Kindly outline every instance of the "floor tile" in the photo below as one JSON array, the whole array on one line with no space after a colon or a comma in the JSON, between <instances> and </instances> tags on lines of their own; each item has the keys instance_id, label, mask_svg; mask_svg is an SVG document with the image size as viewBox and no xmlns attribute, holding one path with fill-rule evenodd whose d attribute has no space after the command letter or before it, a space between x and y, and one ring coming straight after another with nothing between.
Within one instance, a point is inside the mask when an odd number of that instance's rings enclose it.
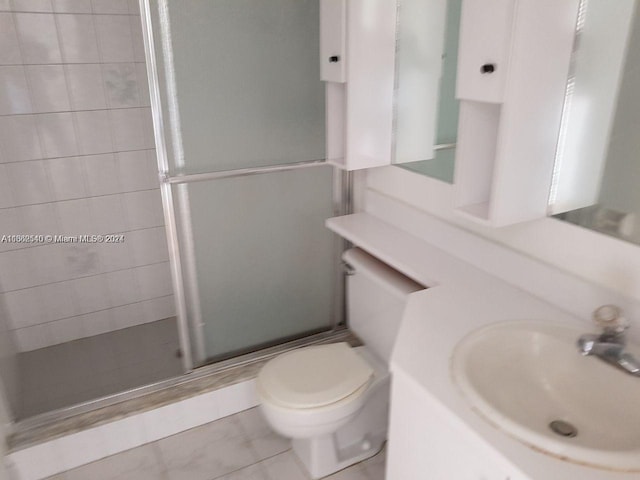
<instances>
[{"instance_id":1,"label":"floor tile","mask_svg":"<svg viewBox=\"0 0 640 480\"><path fill-rule=\"evenodd\" d=\"M357 464L348 468L338 472L326 478L326 480L370 480L368 475L366 471L361 464Z\"/></svg>"},{"instance_id":2,"label":"floor tile","mask_svg":"<svg viewBox=\"0 0 640 480\"><path fill-rule=\"evenodd\" d=\"M267 473L269 480L308 480L310 478L304 468L299 462L292 451L288 451L265 460L262 463Z\"/></svg>"},{"instance_id":3,"label":"floor tile","mask_svg":"<svg viewBox=\"0 0 640 480\"><path fill-rule=\"evenodd\" d=\"M258 463L242 469L236 471L222 477L215 480L270 480L262 464Z\"/></svg>"},{"instance_id":4,"label":"floor tile","mask_svg":"<svg viewBox=\"0 0 640 480\"><path fill-rule=\"evenodd\" d=\"M162 457L166 465L169 478L173 480L210 480L256 463L258 458L251 447L248 438L240 427L236 418L233 416L157 441Z\"/></svg>"},{"instance_id":5,"label":"floor tile","mask_svg":"<svg viewBox=\"0 0 640 480\"><path fill-rule=\"evenodd\" d=\"M106 458L69 471L65 473L65 480L165 480L167 477L159 453L154 445L145 445Z\"/></svg>"},{"instance_id":6,"label":"floor tile","mask_svg":"<svg viewBox=\"0 0 640 480\"><path fill-rule=\"evenodd\" d=\"M381 452L367 460L361 463L368 476L369 480L384 480L385 476L386 460L386 448L381 451Z\"/></svg>"},{"instance_id":7,"label":"floor tile","mask_svg":"<svg viewBox=\"0 0 640 480\"><path fill-rule=\"evenodd\" d=\"M249 438L251 445L260 459L268 458L288 450L292 447L290 440L281 436L273 431L266 422L258 406L238 414L237 416L241 427Z\"/></svg>"}]
</instances>

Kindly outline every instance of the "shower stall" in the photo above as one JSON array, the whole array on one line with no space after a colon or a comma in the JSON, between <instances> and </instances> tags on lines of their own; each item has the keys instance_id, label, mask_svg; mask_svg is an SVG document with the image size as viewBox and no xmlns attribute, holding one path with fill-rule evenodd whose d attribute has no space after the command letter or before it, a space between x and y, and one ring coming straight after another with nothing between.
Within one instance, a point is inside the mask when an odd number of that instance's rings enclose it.
<instances>
[{"instance_id":1,"label":"shower stall","mask_svg":"<svg viewBox=\"0 0 640 480\"><path fill-rule=\"evenodd\" d=\"M0 233L33 235L34 243L0 243L0 376L14 419L35 423L134 396L145 386L167 384L198 367L246 361L268 347L270 352L328 337L344 327L343 275L339 260L344 244L324 227L325 218L349 212L350 177L325 162L325 97L319 71L319 1L287 0L123 0L110 2L20 2L0 7L0 23L8 47L0 51L0 183ZM100 242L79 241L85 234L102 238ZM49 241L48 235L72 238L68 241Z\"/></svg>"},{"instance_id":2,"label":"shower stall","mask_svg":"<svg viewBox=\"0 0 640 480\"><path fill-rule=\"evenodd\" d=\"M340 319L340 305L337 301L339 244L322 222L342 210L341 176L325 163L324 88L319 72L319 3L289 0L253 1L228 0L171 2L153 0L145 4L147 55L152 87L151 96L170 249L184 351L189 352L193 363L185 362L187 368L333 328Z\"/></svg>"}]
</instances>

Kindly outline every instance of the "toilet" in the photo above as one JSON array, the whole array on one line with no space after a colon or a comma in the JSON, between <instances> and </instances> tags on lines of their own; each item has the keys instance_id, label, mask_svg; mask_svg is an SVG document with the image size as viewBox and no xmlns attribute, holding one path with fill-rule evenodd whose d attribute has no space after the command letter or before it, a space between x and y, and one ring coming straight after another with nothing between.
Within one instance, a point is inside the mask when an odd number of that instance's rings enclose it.
<instances>
[{"instance_id":1,"label":"toilet","mask_svg":"<svg viewBox=\"0 0 640 480\"><path fill-rule=\"evenodd\" d=\"M347 282L347 311L349 329L363 341L363 346L352 348L346 343L308 346L282 354L266 363L257 376L257 391L260 402L260 409L273 430L291 439L294 451L314 479L322 478L376 454L383 446L387 432L390 385L389 360L402 316L407 295L424 287L401 274L357 247L343 253L343 260L351 267Z\"/></svg>"}]
</instances>

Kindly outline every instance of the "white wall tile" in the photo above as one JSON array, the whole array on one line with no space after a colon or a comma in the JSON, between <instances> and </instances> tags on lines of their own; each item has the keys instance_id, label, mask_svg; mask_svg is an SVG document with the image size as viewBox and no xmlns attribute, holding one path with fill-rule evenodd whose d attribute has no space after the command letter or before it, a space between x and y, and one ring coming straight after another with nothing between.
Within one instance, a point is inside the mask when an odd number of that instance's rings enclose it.
<instances>
[{"instance_id":1,"label":"white wall tile","mask_svg":"<svg viewBox=\"0 0 640 480\"><path fill-rule=\"evenodd\" d=\"M17 34L11 13L0 13L0 65L13 64L20 64L22 61L18 41Z\"/></svg>"},{"instance_id":2,"label":"white wall tile","mask_svg":"<svg viewBox=\"0 0 640 480\"><path fill-rule=\"evenodd\" d=\"M25 74L23 66L0 66L0 115L32 113L32 106Z\"/></svg>"},{"instance_id":3,"label":"white wall tile","mask_svg":"<svg viewBox=\"0 0 640 480\"><path fill-rule=\"evenodd\" d=\"M150 149L155 149L155 142L153 122L152 118L151 109L147 107L141 109L142 118L144 129L144 136L145 148Z\"/></svg>"},{"instance_id":4,"label":"white wall tile","mask_svg":"<svg viewBox=\"0 0 640 480\"><path fill-rule=\"evenodd\" d=\"M176 315L175 304L175 300L173 295L169 295L165 297L161 297L141 302L142 308L144 313L145 323L152 322L175 316Z\"/></svg>"},{"instance_id":5,"label":"white wall tile","mask_svg":"<svg viewBox=\"0 0 640 480\"><path fill-rule=\"evenodd\" d=\"M93 12L99 14L125 14L129 13L128 4L128 0L91 0L93 8Z\"/></svg>"},{"instance_id":6,"label":"white wall tile","mask_svg":"<svg viewBox=\"0 0 640 480\"><path fill-rule=\"evenodd\" d=\"M231 415L256 406L259 404L255 388L255 380L250 380L239 383L218 390L218 404L220 417Z\"/></svg>"},{"instance_id":7,"label":"white wall tile","mask_svg":"<svg viewBox=\"0 0 640 480\"><path fill-rule=\"evenodd\" d=\"M59 201L80 198L87 195L87 190L85 184L83 167L84 163L82 157L66 157L45 161L49 179L55 200Z\"/></svg>"},{"instance_id":8,"label":"white wall tile","mask_svg":"<svg viewBox=\"0 0 640 480\"><path fill-rule=\"evenodd\" d=\"M110 128L109 112L105 110L99 111L87 111L75 113L77 133L81 154L92 154L113 152L113 145Z\"/></svg>"},{"instance_id":9,"label":"white wall tile","mask_svg":"<svg viewBox=\"0 0 640 480\"><path fill-rule=\"evenodd\" d=\"M128 230L134 230L160 226L164 224L164 220L162 206L162 200L158 189L135 192L122 194L123 203L127 218L127 222Z\"/></svg>"},{"instance_id":10,"label":"white wall tile","mask_svg":"<svg viewBox=\"0 0 640 480\"><path fill-rule=\"evenodd\" d=\"M53 114L42 114L36 116L38 128L47 158L61 157L78 155L79 151L76 136L72 113L55 113Z\"/></svg>"},{"instance_id":11,"label":"white wall tile","mask_svg":"<svg viewBox=\"0 0 640 480\"><path fill-rule=\"evenodd\" d=\"M66 15L57 15L57 22L61 45L62 57L65 63L95 63L100 61L100 57L97 42L93 16L89 15L70 14Z\"/></svg>"},{"instance_id":12,"label":"white wall tile","mask_svg":"<svg viewBox=\"0 0 640 480\"><path fill-rule=\"evenodd\" d=\"M20 475L20 480L39 480L48 476L55 474L64 470L64 466L61 460L60 456L52 442L47 442L11 453L8 458L15 466Z\"/></svg>"},{"instance_id":13,"label":"white wall tile","mask_svg":"<svg viewBox=\"0 0 640 480\"><path fill-rule=\"evenodd\" d=\"M132 258L133 265L140 266L169 260L168 259L168 250L164 227L153 228L129 232L126 235L126 242L131 245L133 260Z\"/></svg>"},{"instance_id":14,"label":"white wall tile","mask_svg":"<svg viewBox=\"0 0 640 480\"><path fill-rule=\"evenodd\" d=\"M110 195L91 198L89 200L94 221L94 226L96 234L106 234L126 231L127 227L121 195Z\"/></svg>"},{"instance_id":15,"label":"white wall tile","mask_svg":"<svg viewBox=\"0 0 640 480\"><path fill-rule=\"evenodd\" d=\"M50 333L53 344L58 344L67 342L82 338L84 337L83 325L79 317L72 317L68 318L62 319L48 323Z\"/></svg>"},{"instance_id":16,"label":"white wall tile","mask_svg":"<svg viewBox=\"0 0 640 480\"><path fill-rule=\"evenodd\" d=\"M52 339L50 333L48 324L40 324L25 328L14 330L18 346L18 350L22 352L35 350L41 348L52 345Z\"/></svg>"},{"instance_id":17,"label":"white wall tile","mask_svg":"<svg viewBox=\"0 0 640 480\"><path fill-rule=\"evenodd\" d=\"M146 443L144 426L140 415L136 415L113 422L101 426L109 454L114 454L122 451L127 450Z\"/></svg>"},{"instance_id":18,"label":"white wall tile","mask_svg":"<svg viewBox=\"0 0 640 480\"><path fill-rule=\"evenodd\" d=\"M10 0L0 0L0 11L11 11L12 9L10 4Z\"/></svg>"},{"instance_id":19,"label":"white wall tile","mask_svg":"<svg viewBox=\"0 0 640 480\"><path fill-rule=\"evenodd\" d=\"M54 12L63 13L91 13L91 0L51 0L52 2Z\"/></svg>"},{"instance_id":20,"label":"white wall tile","mask_svg":"<svg viewBox=\"0 0 640 480\"><path fill-rule=\"evenodd\" d=\"M75 278L102 273L104 270L103 264L98 245L91 243L68 243L56 245L59 251L57 255L62 257L67 278Z\"/></svg>"},{"instance_id":21,"label":"white wall tile","mask_svg":"<svg viewBox=\"0 0 640 480\"><path fill-rule=\"evenodd\" d=\"M77 199L57 203L57 213L59 221L58 233L64 235L70 235L91 234L95 233L95 227L93 223L93 214L90 208L89 199Z\"/></svg>"},{"instance_id":22,"label":"white wall tile","mask_svg":"<svg viewBox=\"0 0 640 480\"><path fill-rule=\"evenodd\" d=\"M8 251L0 254L0 288L4 291L8 291L27 287L35 285L33 281L35 276L34 263L32 258L30 249L20 249L18 250Z\"/></svg>"},{"instance_id":23,"label":"white wall tile","mask_svg":"<svg viewBox=\"0 0 640 480\"><path fill-rule=\"evenodd\" d=\"M111 309L113 323L116 329L122 329L138 325L142 323L146 323L144 317L144 312L140 303L136 303L127 305L118 306Z\"/></svg>"},{"instance_id":24,"label":"white wall tile","mask_svg":"<svg viewBox=\"0 0 640 480\"><path fill-rule=\"evenodd\" d=\"M68 111L70 110L70 104L67 89L67 85L63 67L60 65L33 65L24 67L25 69L30 88L33 111L37 113Z\"/></svg>"},{"instance_id":25,"label":"white wall tile","mask_svg":"<svg viewBox=\"0 0 640 480\"><path fill-rule=\"evenodd\" d=\"M112 310L103 310L79 316L80 322L82 323L84 332L86 336L93 336L112 331L116 329L115 325L112 318Z\"/></svg>"},{"instance_id":26,"label":"white wall tile","mask_svg":"<svg viewBox=\"0 0 640 480\"><path fill-rule=\"evenodd\" d=\"M102 65L104 81L104 88L110 108L119 108L136 107L142 104L140 92L138 84L136 64L132 63L112 63Z\"/></svg>"},{"instance_id":27,"label":"white wall tile","mask_svg":"<svg viewBox=\"0 0 640 480\"><path fill-rule=\"evenodd\" d=\"M94 110L106 108L106 102L103 87L103 79L100 65L96 64L70 64L66 66L69 94L71 98L71 103L74 110Z\"/></svg>"},{"instance_id":28,"label":"white wall tile","mask_svg":"<svg viewBox=\"0 0 640 480\"><path fill-rule=\"evenodd\" d=\"M172 291L171 276L168 261L161 263L136 268L135 271L140 287L140 299L148 299L170 295Z\"/></svg>"},{"instance_id":29,"label":"white wall tile","mask_svg":"<svg viewBox=\"0 0 640 480\"><path fill-rule=\"evenodd\" d=\"M53 199L52 193L50 188L44 163L41 159L34 161L11 163L5 165L7 177L11 183L13 192L13 198L16 205L24 205L48 202Z\"/></svg>"},{"instance_id":30,"label":"white wall tile","mask_svg":"<svg viewBox=\"0 0 640 480\"><path fill-rule=\"evenodd\" d=\"M76 292L72 285L68 282L58 282L36 287L41 299L46 307L45 314L47 321L51 321L74 316L78 314Z\"/></svg>"},{"instance_id":31,"label":"white wall tile","mask_svg":"<svg viewBox=\"0 0 640 480\"><path fill-rule=\"evenodd\" d=\"M94 155L83 157L85 168L85 172L87 181L88 191L91 196L104 195L119 193L121 190L118 174L116 159L114 154Z\"/></svg>"},{"instance_id":32,"label":"white wall tile","mask_svg":"<svg viewBox=\"0 0 640 480\"><path fill-rule=\"evenodd\" d=\"M14 16L16 24L16 28L22 51L23 60L25 64L48 64L61 63L62 58L58 41L58 37L55 20L53 14L23 13L16 13Z\"/></svg>"},{"instance_id":33,"label":"white wall tile","mask_svg":"<svg viewBox=\"0 0 640 480\"><path fill-rule=\"evenodd\" d=\"M145 135L145 125L142 113L143 109L135 108L128 109L110 110L111 121L115 144L117 151L140 150L146 148Z\"/></svg>"},{"instance_id":34,"label":"white wall tile","mask_svg":"<svg viewBox=\"0 0 640 480\"><path fill-rule=\"evenodd\" d=\"M95 461L108 455L104 433L104 429L97 427L55 439L56 449L59 453L65 470L69 470L88 463Z\"/></svg>"},{"instance_id":35,"label":"white wall tile","mask_svg":"<svg viewBox=\"0 0 640 480\"><path fill-rule=\"evenodd\" d=\"M183 418L183 412L181 402L177 402L165 406L148 411L140 415L146 437L146 442L152 442L180 432L186 430Z\"/></svg>"},{"instance_id":36,"label":"white wall tile","mask_svg":"<svg viewBox=\"0 0 640 480\"><path fill-rule=\"evenodd\" d=\"M103 275L96 275L94 276L77 279L71 281L77 294L78 302L78 311L83 314L105 309L112 306L107 287L106 281Z\"/></svg>"},{"instance_id":37,"label":"white wall tile","mask_svg":"<svg viewBox=\"0 0 640 480\"><path fill-rule=\"evenodd\" d=\"M0 116L0 162L10 162L37 159L42 158L42 154L35 117L31 115Z\"/></svg>"},{"instance_id":38,"label":"white wall tile","mask_svg":"<svg viewBox=\"0 0 640 480\"><path fill-rule=\"evenodd\" d=\"M216 390L204 393L181 401L180 404L185 429L196 427L216 420L220 418L218 407L218 395Z\"/></svg>"},{"instance_id":39,"label":"white wall tile","mask_svg":"<svg viewBox=\"0 0 640 480\"><path fill-rule=\"evenodd\" d=\"M45 306L40 291L36 288L28 288L4 293L4 299L9 316L12 328L17 329L45 323L44 310Z\"/></svg>"},{"instance_id":40,"label":"white wall tile","mask_svg":"<svg viewBox=\"0 0 640 480\"><path fill-rule=\"evenodd\" d=\"M7 172L6 166L0 163L0 209L4 209L6 208L15 206L11 185Z\"/></svg>"},{"instance_id":41,"label":"white wall tile","mask_svg":"<svg viewBox=\"0 0 640 480\"><path fill-rule=\"evenodd\" d=\"M121 188L123 192L129 192L141 190L157 189L159 185L155 155L155 151L143 150L137 151L123 152L117 153L117 167L119 175Z\"/></svg>"},{"instance_id":42,"label":"white wall tile","mask_svg":"<svg viewBox=\"0 0 640 480\"><path fill-rule=\"evenodd\" d=\"M149 106L150 104L148 77L145 63L136 63L136 70L141 99L141 105L145 106Z\"/></svg>"},{"instance_id":43,"label":"white wall tile","mask_svg":"<svg viewBox=\"0 0 640 480\"><path fill-rule=\"evenodd\" d=\"M105 272L134 267L133 254L133 247L129 239L125 236L125 243L102 243L97 245L104 267Z\"/></svg>"},{"instance_id":44,"label":"white wall tile","mask_svg":"<svg viewBox=\"0 0 640 480\"><path fill-rule=\"evenodd\" d=\"M100 46L101 60L106 63L113 62L130 62L134 61L134 52L132 42L131 28L129 22L129 16L125 15L96 15L94 18L96 25L98 40Z\"/></svg>"},{"instance_id":45,"label":"white wall tile","mask_svg":"<svg viewBox=\"0 0 640 480\"><path fill-rule=\"evenodd\" d=\"M58 229L57 216L57 209L55 204L49 203L40 204L18 207L14 209L18 217L19 232L23 234L29 234L44 235L56 233Z\"/></svg>"},{"instance_id":46,"label":"white wall tile","mask_svg":"<svg viewBox=\"0 0 640 480\"><path fill-rule=\"evenodd\" d=\"M13 7L14 11L31 12L51 12L52 10L51 0L13 0Z\"/></svg>"},{"instance_id":47,"label":"white wall tile","mask_svg":"<svg viewBox=\"0 0 640 480\"><path fill-rule=\"evenodd\" d=\"M30 285L42 285L58 281L69 279L69 270L66 264L66 260L64 256L60 254L60 250L65 247L62 245L53 245L48 245L38 246L37 248L29 249L29 256L33 266L33 271Z\"/></svg>"},{"instance_id":48,"label":"white wall tile","mask_svg":"<svg viewBox=\"0 0 640 480\"><path fill-rule=\"evenodd\" d=\"M141 17L139 16L130 16L129 19L131 27L134 52L134 58L136 62L145 62L144 40L143 39Z\"/></svg>"},{"instance_id":49,"label":"white wall tile","mask_svg":"<svg viewBox=\"0 0 640 480\"><path fill-rule=\"evenodd\" d=\"M17 214L16 209L11 208L0 209L0 237L3 235L12 235L19 234L21 229L19 226L19 220ZM20 244L0 241L0 252L16 249L22 247Z\"/></svg>"},{"instance_id":50,"label":"white wall tile","mask_svg":"<svg viewBox=\"0 0 640 480\"><path fill-rule=\"evenodd\" d=\"M140 15L139 0L129 0L129 13L135 15Z\"/></svg>"},{"instance_id":51,"label":"white wall tile","mask_svg":"<svg viewBox=\"0 0 640 480\"><path fill-rule=\"evenodd\" d=\"M138 277L136 274L136 269L126 269L105 274L105 276L110 296L114 305L117 306L133 303L141 300L142 298L138 282Z\"/></svg>"}]
</instances>

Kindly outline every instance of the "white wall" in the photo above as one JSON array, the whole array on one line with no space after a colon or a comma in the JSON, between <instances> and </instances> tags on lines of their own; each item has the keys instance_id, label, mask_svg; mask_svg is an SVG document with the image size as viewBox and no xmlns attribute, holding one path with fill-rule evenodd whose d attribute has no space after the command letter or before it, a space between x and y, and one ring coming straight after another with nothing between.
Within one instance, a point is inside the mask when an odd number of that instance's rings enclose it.
<instances>
[{"instance_id":1,"label":"white wall","mask_svg":"<svg viewBox=\"0 0 640 480\"><path fill-rule=\"evenodd\" d=\"M0 2L0 234L90 234L125 233L124 244L45 244L0 243L0 290L19 349L25 351L172 316L174 311L162 211L155 164L155 155L138 0L18 0Z\"/></svg>"},{"instance_id":2,"label":"white wall","mask_svg":"<svg viewBox=\"0 0 640 480\"><path fill-rule=\"evenodd\" d=\"M632 299L640 300L640 250L638 246L555 219L547 218L501 228L483 227L453 213L452 186L448 184L395 167L384 167L369 170L364 178L357 178L358 187L384 195L439 218L464 230L502 245L506 248L516 251ZM366 195L360 195L359 209L381 216L372 205L367 205ZM404 223L400 215L387 220L410 231L412 226ZM457 239L451 238L452 245ZM413 218L409 213L405 218Z\"/></svg>"}]
</instances>

